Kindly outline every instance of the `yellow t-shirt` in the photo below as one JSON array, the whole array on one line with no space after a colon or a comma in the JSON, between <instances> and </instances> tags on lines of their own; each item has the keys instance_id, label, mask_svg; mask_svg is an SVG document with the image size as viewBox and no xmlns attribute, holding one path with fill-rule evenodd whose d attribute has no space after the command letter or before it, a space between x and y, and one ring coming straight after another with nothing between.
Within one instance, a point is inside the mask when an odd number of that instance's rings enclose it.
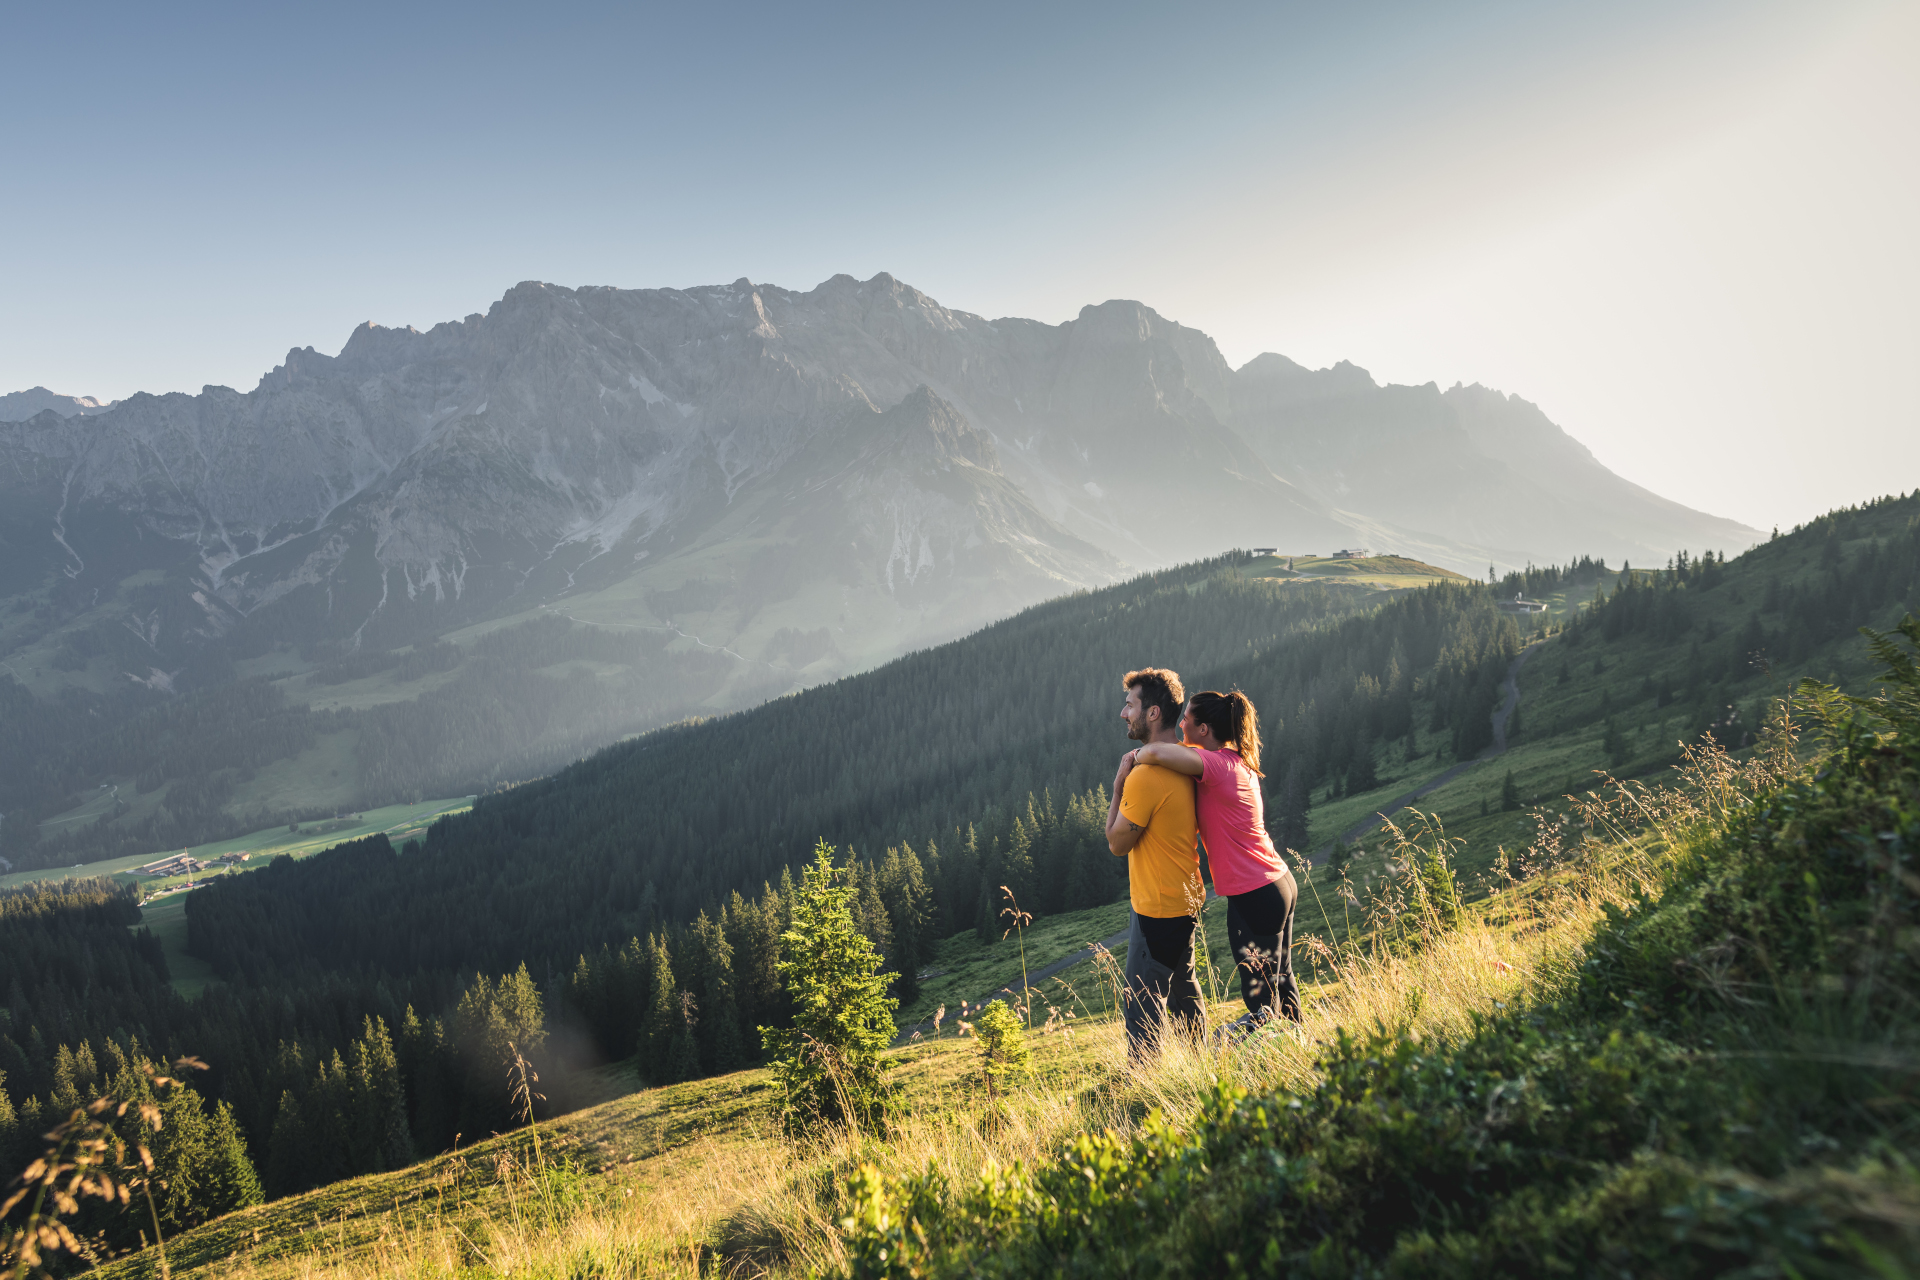
<instances>
[{"instance_id":1,"label":"yellow t-shirt","mask_svg":"<svg viewBox=\"0 0 1920 1280\"><path fill-rule=\"evenodd\" d=\"M1194 778L1157 765L1145 764L1132 769L1125 780L1120 807L1122 818L1145 829L1128 856L1132 908L1143 917L1171 918L1190 915L1189 892L1197 900L1202 894L1196 840L1197 828Z\"/></svg>"}]
</instances>

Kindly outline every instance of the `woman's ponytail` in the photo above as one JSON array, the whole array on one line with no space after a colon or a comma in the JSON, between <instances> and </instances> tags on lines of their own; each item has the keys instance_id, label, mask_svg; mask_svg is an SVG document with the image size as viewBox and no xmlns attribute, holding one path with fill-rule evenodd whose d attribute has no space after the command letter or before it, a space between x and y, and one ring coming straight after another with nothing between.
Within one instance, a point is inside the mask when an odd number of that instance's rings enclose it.
<instances>
[{"instance_id":1,"label":"woman's ponytail","mask_svg":"<svg viewBox=\"0 0 1920 1280\"><path fill-rule=\"evenodd\" d=\"M1237 689L1225 694L1210 690L1195 694L1189 705L1190 711L1198 721L1211 729L1214 737L1223 746L1230 746L1237 750L1244 764L1256 774L1260 773L1260 741L1257 712L1250 699Z\"/></svg>"},{"instance_id":2,"label":"woman's ponytail","mask_svg":"<svg viewBox=\"0 0 1920 1280\"><path fill-rule=\"evenodd\" d=\"M1236 689L1227 694L1227 700L1234 723L1234 744L1247 767L1257 775L1261 773L1260 764L1261 741L1259 733L1257 711L1249 698L1241 691Z\"/></svg>"}]
</instances>

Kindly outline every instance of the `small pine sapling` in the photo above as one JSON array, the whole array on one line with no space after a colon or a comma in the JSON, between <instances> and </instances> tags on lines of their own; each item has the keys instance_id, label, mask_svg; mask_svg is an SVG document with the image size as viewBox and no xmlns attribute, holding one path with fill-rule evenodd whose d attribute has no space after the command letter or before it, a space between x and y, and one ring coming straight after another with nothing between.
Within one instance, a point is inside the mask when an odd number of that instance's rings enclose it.
<instances>
[{"instance_id":1,"label":"small pine sapling","mask_svg":"<svg viewBox=\"0 0 1920 1280\"><path fill-rule=\"evenodd\" d=\"M981 1044L982 1073L986 1084L989 1104L996 1098L996 1083L1009 1072L1028 1063L1030 1054L1021 1020L1005 1002L991 1000L973 1021L974 1034Z\"/></svg>"}]
</instances>

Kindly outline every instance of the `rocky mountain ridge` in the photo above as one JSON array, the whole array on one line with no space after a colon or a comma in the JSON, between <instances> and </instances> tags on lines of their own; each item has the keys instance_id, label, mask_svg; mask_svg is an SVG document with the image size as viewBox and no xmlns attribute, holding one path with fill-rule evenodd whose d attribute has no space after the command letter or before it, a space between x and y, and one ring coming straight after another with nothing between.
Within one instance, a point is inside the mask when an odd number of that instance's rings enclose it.
<instances>
[{"instance_id":1,"label":"rocky mountain ridge","mask_svg":"<svg viewBox=\"0 0 1920 1280\"><path fill-rule=\"evenodd\" d=\"M1135 302L1107 301L1060 325L955 312L885 273L863 282L841 274L804 293L746 281L686 290L517 285L487 311L421 331L360 325L336 357L296 348L249 392L209 386L198 395L139 395L83 417L52 408L0 428L0 593L54 577L96 588L148 569L176 574L184 589L157 626L207 640L266 614L337 646L391 645L566 599L621 595L617 621L665 621L636 603L705 582L727 642L756 642L780 627L853 621L874 634L860 649L869 658L988 620L921 587L924 574L1009 607L1125 572L1257 544L1314 552L1357 541L1461 568L1599 553L1655 558L1684 546L1743 544L1752 533L1621 482L1528 403L1480 388L1380 387L1352 364L1313 372L1271 353L1233 371L1210 339ZM778 585L796 599L810 582L862 606L781 613L753 569L766 556L789 566Z\"/></svg>"}]
</instances>

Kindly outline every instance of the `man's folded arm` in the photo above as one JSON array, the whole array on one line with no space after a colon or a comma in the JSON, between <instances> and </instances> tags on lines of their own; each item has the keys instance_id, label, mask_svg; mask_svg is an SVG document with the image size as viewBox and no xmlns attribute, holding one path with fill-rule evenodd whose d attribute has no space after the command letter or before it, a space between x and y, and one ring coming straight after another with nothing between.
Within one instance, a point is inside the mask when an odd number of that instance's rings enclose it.
<instances>
[{"instance_id":1,"label":"man's folded arm","mask_svg":"<svg viewBox=\"0 0 1920 1280\"><path fill-rule=\"evenodd\" d=\"M1204 770L1204 758L1198 750L1180 744L1170 743L1150 743L1138 749L1135 754L1136 765L1156 764L1188 776L1200 776Z\"/></svg>"}]
</instances>

